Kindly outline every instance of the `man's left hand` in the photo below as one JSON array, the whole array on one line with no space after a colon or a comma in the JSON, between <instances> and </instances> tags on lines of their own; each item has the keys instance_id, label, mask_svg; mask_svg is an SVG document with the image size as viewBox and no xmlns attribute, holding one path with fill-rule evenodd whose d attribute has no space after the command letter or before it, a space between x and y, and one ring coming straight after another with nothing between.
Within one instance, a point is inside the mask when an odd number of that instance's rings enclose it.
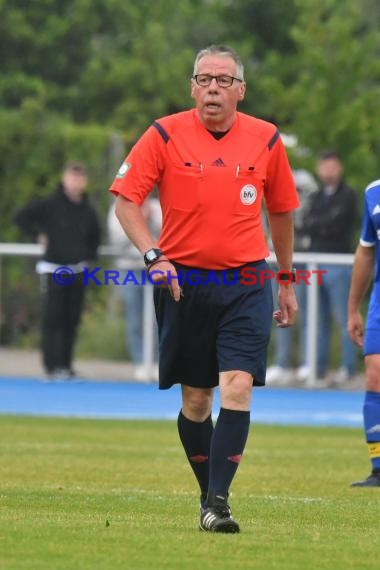
<instances>
[{"instance_id":1,"label":"man's left hand","mask_svg":"<svg viewBox=\"0 0 380 570\"><path fill-rule=\"evenodd\" d=\"M290 326L294 324L296 316L298 310L298 306L296 297L293 285L280 285L278 295L279 309L273 312L273 318L277 323L277 327L281 328L285 328Z\"/></svg>"}]
</instances>

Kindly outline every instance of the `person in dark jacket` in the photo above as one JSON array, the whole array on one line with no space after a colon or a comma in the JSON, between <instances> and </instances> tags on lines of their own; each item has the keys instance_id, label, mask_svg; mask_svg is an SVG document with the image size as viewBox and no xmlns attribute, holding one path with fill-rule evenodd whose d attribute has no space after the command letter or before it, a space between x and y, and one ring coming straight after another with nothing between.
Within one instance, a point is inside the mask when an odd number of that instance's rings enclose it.
<instances>
[{"instance_id":1,"label":"person in dark jacket","mask_svg":"<svg viewBox=\"0 0 380 570\"><path fill-rule=\"evenodd\" d=\"M72 366L74 344L83 308L85 290L84 279L84 268L96 258L97 249L100 243L100 225L96 211L91 205L85 193L88 183L88 176L84 164L71 162L64 168L60 183L54 193L45 198L33 200L16 213L15 221L22 231L34 238L38 238L46 247L43 259L38 262L36 268L41 277L42 307L42 351L44 367L48 376L54 379L65 379L75 375Z\"/></svg>"},{"instance_id":2,"label":"person in dark jacket","mask_svg":"<svg viewBox=\"0 0 380 570\"><path fill-rule=\"evenodd\" d=\"M314 195L306 222L306 230L310 237L310 251L314 252L335 253L353 253L355 233L358 221L358 203L355 191L344 180L344 170L342 161L338 153L334 151L326 151L321 154L317 163L316 171L320 182L319 191ZM322 277L322 284L318 287L319 297L318 353L317 360L317 371L320 378L324 377L328 368L332 323L335 319L339 329L341 354L340 367L335 374L333 380L337 385L350 379L355 373L357 352L354 345L350 339L346 328L347 318L347 304L351 275L351 266L339 264L320 264L318 269L327 271Z\"/></svg>"}]
</instances>

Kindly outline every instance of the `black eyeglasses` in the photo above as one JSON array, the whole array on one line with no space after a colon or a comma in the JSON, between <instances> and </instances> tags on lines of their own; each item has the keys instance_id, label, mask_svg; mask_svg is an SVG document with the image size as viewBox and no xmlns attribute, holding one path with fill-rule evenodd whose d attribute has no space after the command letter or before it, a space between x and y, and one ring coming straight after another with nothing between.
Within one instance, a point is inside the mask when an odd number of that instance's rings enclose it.
<instances>
[{"instance_id":1,"label":"black eyeglasses","mask_svg":"<svg viewBox=\"0 0 380 570\"><path fill-rule=\"evenodd\" d=\"M206 74L198 74L193 77L198 85L202 87L208 87L211 83L213 79L215 79L219 87L225 88L229 87L233 84L234 80L241 82L243 81L238 78L226 75L214 76Z\"/></svg>"}]
</instances>

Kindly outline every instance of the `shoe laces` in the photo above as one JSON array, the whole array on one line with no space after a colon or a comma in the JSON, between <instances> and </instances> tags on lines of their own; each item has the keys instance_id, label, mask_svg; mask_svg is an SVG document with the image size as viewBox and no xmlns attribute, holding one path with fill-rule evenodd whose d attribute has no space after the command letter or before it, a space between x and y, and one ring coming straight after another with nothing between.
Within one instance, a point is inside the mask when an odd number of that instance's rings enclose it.
<instances>
[{"instance_id":1,"label":"shoe laces","mask_svg":"<svg viewBox=\"0 0 380 570\"><path fill-rule=\"evenodd\" d=\"M217 514L223 518L230 518L231 516L231 510L228 504L217 504L212 506L213 509Z\"/></svg>"}]
</instances>

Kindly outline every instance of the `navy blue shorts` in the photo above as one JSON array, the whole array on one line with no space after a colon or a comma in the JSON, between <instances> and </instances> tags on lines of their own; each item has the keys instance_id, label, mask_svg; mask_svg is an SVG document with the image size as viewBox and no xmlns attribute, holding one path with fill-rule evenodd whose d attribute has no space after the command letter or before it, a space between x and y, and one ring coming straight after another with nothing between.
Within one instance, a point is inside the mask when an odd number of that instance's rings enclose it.
<instances>
[{"instance_id":1,"label":"navy blue shorts","mask_svg":"<svg viewBox=\"0 0 380 570\"><path fill-rule=\"evenodd\" d=\"M271 284L270 280L255 280L242 278L241 269L253 267L257 275L269 268L264 259L235 269L216 271L199 270L175 264L181 278L183 297L178 303L173 300L168 290L155 287L154 298L159 336L159 389L167 389L177 383L199 388L209 388L217 386L219 382L219 372L234 370L246 371L252 375L254 385L263 386L265 382L267 351L272 323L273 304Z\"/></svg>"}]
</instances>

